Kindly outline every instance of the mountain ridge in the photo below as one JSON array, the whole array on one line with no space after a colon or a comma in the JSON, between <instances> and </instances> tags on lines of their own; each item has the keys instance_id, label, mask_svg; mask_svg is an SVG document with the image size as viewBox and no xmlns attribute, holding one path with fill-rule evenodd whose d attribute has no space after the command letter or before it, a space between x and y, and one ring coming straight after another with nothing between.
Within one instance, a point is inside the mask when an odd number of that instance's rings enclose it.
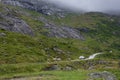
<instances>
[{"instance_id":1,"label":"mountain ridge","mask_svg":"<svg viewBox=\"0 0 120 80\"><path fill-rule=\"evenodd\" d=\"M59 16L60 17L64 17L64 12L68 12L64 10L63 9L58 7L55 5L51 3L46 0L47 1L43 0L35 0L37 1L32 0L28 1L30 0L2 0L1 2L5 4L7 4L21 7L29 9L34 10L43 14L48 15L54 15L55 14Z\"/></svg>"}]
</instances>

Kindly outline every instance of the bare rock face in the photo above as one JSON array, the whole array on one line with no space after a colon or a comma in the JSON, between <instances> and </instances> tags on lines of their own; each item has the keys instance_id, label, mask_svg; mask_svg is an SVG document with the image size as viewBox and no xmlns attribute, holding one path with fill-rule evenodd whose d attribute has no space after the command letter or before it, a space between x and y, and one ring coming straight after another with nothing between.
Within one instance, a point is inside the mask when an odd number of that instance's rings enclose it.
<instances>
[{"instance_id":1,"label":"bare rock face","mask_svg":"<svg viewBox=\"0 0 120 80\"><path fill-rule=\"evenodd\" d=\"M38 19L46 25L43 27L49 31L44 34L47 35L49 37L63 38L71 38L76 39L85 40L85 39L81 33L80 30L66 26L59 26L55 24L54 23L49 21L44 18L40 18Z\"/></svg>"},{"instance_id":2,"label":"bare rock face","mask_svg":"<svg viewBox=\"0 0 120 80\"><path fill-rule=\"evenodd\" d=\"M52 37L60 38L58 37L63 38L71 38L84 40L84 38L77 29L72 28L68 27L57 27L54 25L55 26L49 25L44 26L49 30L49 34L48 32L47 36Z\"/></svg>"},{"instance_id":3,"label":"bare rock face","mask_svg":"<svg viewBox=\"0 0 120 80\"><path fill-rule=\"evenodd\" d=\"M1 14L0 13L0 17L4 20L0 21L0 29L6 30L9 31L18 32L23 34L27 34L33 36L34 34L32 30L28 24L24 21L16 17L9 16Z\"/></svg>"},{"instance_id":4,"label":"bare rock face","mask_svg":"<svg viewBox=\"0 0 120 80\"><path fill-rule=\"evenodd\" d=\"M60 17L64 17L64 12L66 11L62 9L57 7L53 4L49 2L46 0L1 0L2 3L11 5L15 6L19 6L20 7L29 9L34 10L43 14L48 15L54 15L55 14L59 16Z\"/></svg>"},{"instance_id":5,"label":"bare rock face","mask_svg":"<svg viewBox=\"0 0 120 80\"><path fill-rule=\"evenodd\" d=\"M52 4L48 2L46 1L48 0L1 0L2 3L9 5L18 6L29 9L34 10L35 10L46 15L53 15L55 14L56 16L56 13L59 17L63 17L65 12L60 8L59 8ZM51 22L44 18L42 18L38 19L46 25L42 27L45 28L48 32L43 33L43 35L45 35L49 37L64 38L71 38L84 40L84 37L82 35L80 30L73 28L72 28L68 26L59 26L55 24L52 22ZM0 22L0 28L6 30L10 31L17 32L24 34L34 35L33 31L32 30L27 23L23 20L17 17L16 17L10 13L10 15L7 14L7 15L0 14L0 17L4 19L4 22L3 20L1 21ZM6 11L9 12L9 9Z\"/></svg>"},{"instance_id":6,"label":"bare rock face","mask_svg":"<svg viewBox=\"0 0 120 80\"><path fill-rule=\"evenodd\" d=\"M20 3L18 2L20 1L14 0L1 0L1 2L5 4L9 4L15 6L19 6L23 7L24 6Z\"/></svg>"}]
</instances>

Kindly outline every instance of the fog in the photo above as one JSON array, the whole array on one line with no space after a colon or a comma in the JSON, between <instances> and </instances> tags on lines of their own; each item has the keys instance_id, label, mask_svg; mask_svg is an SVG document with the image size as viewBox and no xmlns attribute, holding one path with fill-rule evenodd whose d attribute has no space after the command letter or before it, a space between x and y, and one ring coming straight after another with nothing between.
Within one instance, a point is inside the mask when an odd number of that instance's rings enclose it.
<instances>
[{"instance_id":1,"label":"fog","mask_svg":"<svg viewBox=\"0 0 120 80\"><path fill-rule=\"evenodd\" d=\"M120 12L120 0L48 0L48 1L60 6L66 8L76 11L80 11L91 12L112 12L113 13Z\"/></svg>"}]
</instances>

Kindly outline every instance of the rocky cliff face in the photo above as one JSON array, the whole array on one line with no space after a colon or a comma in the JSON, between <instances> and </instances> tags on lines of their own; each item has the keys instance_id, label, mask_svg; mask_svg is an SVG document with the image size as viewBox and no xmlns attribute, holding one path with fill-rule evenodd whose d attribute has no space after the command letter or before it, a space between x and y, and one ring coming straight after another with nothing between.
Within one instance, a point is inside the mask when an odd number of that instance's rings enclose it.
<instances>
[{"instance_id":1,"label":"rocky cliff face","mask_svg":"<svg viewBox=\"0 0 120 80\"><path fill-rule=\"evenodd\" d=\"M12 15L8 13L9 14L4 14L0 12L0 29L6 30L9 31L16 32L24 34L27 34L33 36L34 34L33 30L32 30L28 24L23 20L18 17ZM8 11L9 13L9 10Z\"/></svg>"},{"instance_id":2,"label":"rocky cliff face","mask_svg":"<svg viewBox=\"0 0 120 80\"><path fill-rule=\"evenodd\" d=\"M5 7L4 10L6 14L0 12L0 17L2 20L0 22L0 28L5 30L10 31L18 32L24 34L34 35L33 30L29 27L33 27L31 26L30 26L23 20L18 16L17 16L13 14L17 13L17 15L21 15L18 10L18 12L17 12L13 10L9 10L11 9ZM58 8L51 4L42 0L38 1L38 2L31 0L2 0L2 3L15 6L18 6L32 10L35 10L45 15L55 15L53 14L60 16L58 17L63 17L64 15L64 11L62 9ZM45 24L42 27L42 28L47 30L47 33L43 33L43 35L45 35L49 37L64 38L71 38L84 40L84 38L81 34L80 30L77 30L77 29L66 26L63 26L57 25L53 22L49 21L49 20L42 16L37 20L43 23ZM31 17L33 16L29 16L33 19L36 19ZM29 12L28 14L30 15Z\"/></svg>"},{"instance_id":3,"label":"rocky cliff face","mask_svg":"<svg viewBox=\"0 0 120 80\"><path fill-rule=\"evenodd\" d=\"M55 5L50 3L46 0L1 0L2 3L11 5L18 6L29 9L34 10L46 15L54 15L54 14L59 16L60 17L64 17L65 14L63 13L67 11L65 10L64 10L55 6Z\"/></svg>"},{"instance_id":4,"label":"rocky cliff face","mask_svg":"<svg viewBox=\"0 0 120 80\"><path fill-rule=\"evenodd\" d=\"M66 26L59 26L55 24L54 23L49 21L42 17L38 19L43 22L45 24L44 27L44 28L48 30L48 31L50 31L45 34L49 37L64 38L71 38L84 40L84 38L81 33L80 30Z\"/></svg>"}]
</instances>

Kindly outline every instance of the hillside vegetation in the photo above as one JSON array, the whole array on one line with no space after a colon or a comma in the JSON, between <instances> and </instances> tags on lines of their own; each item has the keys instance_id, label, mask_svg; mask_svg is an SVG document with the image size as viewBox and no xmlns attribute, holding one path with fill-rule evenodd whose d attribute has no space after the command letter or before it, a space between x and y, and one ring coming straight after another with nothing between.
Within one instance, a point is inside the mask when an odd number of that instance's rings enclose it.
<instances>
[{"instance_id":1,"label":"hillside vegetation","mask_svg":"<svg viewBox=\"0 0 120 80\"><path fill-rule=\"evenodd\" d=\"M80 69L84 67L83 65L87 66L87 70L89 65L85 61L81 62L80 60L80 65L76 64L77 62L78 61L68 63L70 62L65 62L63 61L67 61L79 59L79 56L85 56L85 58L89 57L90 55L96 53L101 52L105 53L96 57L96 61L99 60L95 64L102 60L109 61L113 61L113 64L109 64L117 71L119 67L120 51L120 17L101 13L93 12L81 14L75 13L67 13L65 17L60 17L56 15L46 15L32 10L21 8L16 6L12 6L3 4L0 3L0 66L0 75L4 76L8 73L12 75L17 73L21 73L26 72L24 73L38 72L44 70L45 67L49 65L47 62L53 62L55 57L56 58L60 58L62 62L64 63L60 62L54 64L59 64L60 66L64 66L68 65L72 66L76 66L75 69ZM103 70L104 66L107 66L106 62L104 65L95 65L99 70ZM58 75L62 76L62 72L60 73L54 72L54 73L50 75ZM111 69L109 70L119 76L119 72L116 72L116 73ZM40 74L51 74L48 72L44 72ZM82 79L85 79L84 75ZM89 61L91 62L89 63L94 62L94 61ZM13 74L11 74L12 72L13 70ZM85 74L89 71L85 72ZM65 79L63 78L63 80L67 80ZM78 72L74 73L77 74ZM53 64L55 63L50 63ZM6 75L9 76L11 75ZM77 77L80 75L76 76Z\"/></svg>"}]
</instances>

